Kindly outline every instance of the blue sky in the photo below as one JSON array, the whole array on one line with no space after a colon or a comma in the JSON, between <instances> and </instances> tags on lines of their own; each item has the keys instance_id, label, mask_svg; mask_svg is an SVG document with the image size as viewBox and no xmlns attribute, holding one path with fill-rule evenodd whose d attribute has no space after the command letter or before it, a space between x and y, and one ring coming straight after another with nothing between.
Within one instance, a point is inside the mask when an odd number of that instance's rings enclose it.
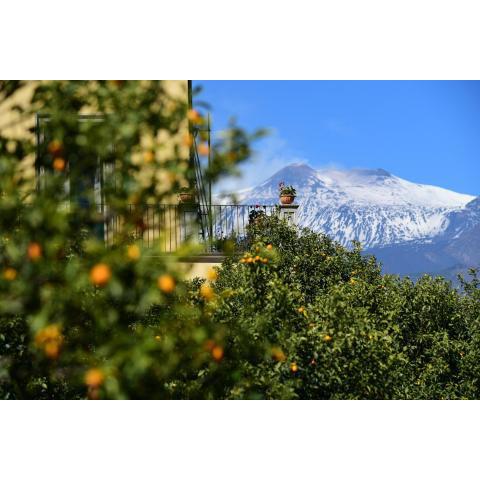
<instances>
[{"instance_id":1,"label":"blue sky","mask_svg":"<svg viewBox=\"0 0 480 480\"><path fill-rule=\"evenodd\" d=\"M193 81L194 86L201 85L204 91L196 98L210 103L214 132L226 127L229 118L235 115L240 125L248 129L266 127L271 129L271 136L256 145L257 155L243 170L243 180L224 182L222 187L227 190L257 184L288 163L304 161L315 167L331 165L346 168L383 168L396 175L414 182L436 185L464 193L480 195L480 81L219 81Z\"/></svg>"}]
</instances>

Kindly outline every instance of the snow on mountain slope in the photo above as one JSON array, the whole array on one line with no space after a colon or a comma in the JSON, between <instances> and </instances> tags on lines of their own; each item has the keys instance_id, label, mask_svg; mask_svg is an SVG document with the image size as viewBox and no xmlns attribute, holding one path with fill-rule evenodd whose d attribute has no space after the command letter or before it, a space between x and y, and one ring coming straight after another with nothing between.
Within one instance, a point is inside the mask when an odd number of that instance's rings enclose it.
<instances>
[{"instance_id":1,"label":"snow on mountain slope","mask_svg":"<svg viewBox=\"0 0 480 480\"><path fill-rule=\"evenodd\" d=\"M285 167L258 186L237 193L241 204L278 204L278 183L282 181L295 187L298 193L297 201L300 205L298 213L299 224L328 234L346 246L353 240L358 240L366 247L380 246L412 241L428 242L447 230L456 217L461 217L467 203L471 202L475 197L458 193L435 186L416 184L395 176L381 169L371 170L354 169L350 170L328 169L315 170L307 165L298 163Z\"/></svg>"}]
</instances>

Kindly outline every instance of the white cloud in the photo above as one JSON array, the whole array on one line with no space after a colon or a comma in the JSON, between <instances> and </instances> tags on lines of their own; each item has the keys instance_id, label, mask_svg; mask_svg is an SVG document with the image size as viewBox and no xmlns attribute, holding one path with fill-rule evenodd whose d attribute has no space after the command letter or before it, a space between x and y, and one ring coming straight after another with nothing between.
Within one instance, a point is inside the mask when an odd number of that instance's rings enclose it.
<instances>
[{"instance_id":1,"label":"white cloud","mask_svg":"<svg viewBox=\"0 0 480 480\"><path fill-rule=\"evenodd\" d=\"M240 166L241 177L229 177L223 180L214 186L214 194L223 193L238 192L239 190L258 185L279 170L289 164L299 162L306 162L306 160L295 155L288 151L287 143L274 130L269 136L253 148L257 151L252 158Z\"/></svg>"}]
</instances>

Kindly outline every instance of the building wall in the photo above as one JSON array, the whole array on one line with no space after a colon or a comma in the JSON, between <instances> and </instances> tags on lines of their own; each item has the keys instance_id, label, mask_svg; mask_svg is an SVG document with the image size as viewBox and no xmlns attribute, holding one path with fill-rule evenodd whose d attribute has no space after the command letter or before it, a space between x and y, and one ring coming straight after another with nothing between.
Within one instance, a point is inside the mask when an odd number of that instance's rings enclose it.
<instances>
[{"instance_id":1,"label":"building wall","mask_svg":"<svg viewBox=\"0 0 480 480\"><path fill-rule=\"evenodd\" d=\"M35 125L35 115L24 116L13 108L16 104L23 108L28 108L35 88L39 83L38 81L28 81L25 86L18 90L10 97L5 100L0 99L0 135L10 139L21 140L29 140L33 143L35 140L35 135L30 131ZM35 154L30 154L21 161L18 166L19 171L22 171L22 175L30 181L31 188L33 189L35 182Z\"/></svg>"},{"instance_id":2,"label":"building wall","mask_svg":"<svg viewBox=\"0 0 480 480\"><path fill-rule=\"evenodd\" d=\"M25 109L31 109L31 100L36 87L44 81L27 81L24 86L13 95L5 100L0 99L0 135L13 139L35 141L35 135L32 130L35 125L36 117L35 112L25 117L13 108L16 104ZM189 132L188 120L186 118L184 123L176 135L170 136L162 131L157 138L143 138L142 143L147 149L152 142L162 144L162 149L157 151L156 158L159 163L164 159L171 158L174 154L175 145L180 145L180 160L188 168L190 152L188 145L181 141ZM189 84L188 80L168 80L163 82L166 90L172 97L188 104L190 99ZM170 218L165 222L164 235L166 239L174 237L174 243L169 245L166 251L173 251L185 236L185 232L180 230L179 224ZM219 265L218 262L207 263L203 262L184 262L182 267L186 272L188 278L205 277L206 273L212 266ZM33 192L35 184L35 155L31 154L18 163L23 176L32 181L27 183L29 189ZM158 168L158 164L150 167L157 169L158 186L161 194L161 189L168 191L172 181L167 171ZM158 225L146 229L143 235L145 240L151 242L159 237ZM83 108L79 113L84 114L94 114L99 112L92 106ZM178 204L177 196L173 195L164 201L173 205ZM145 88L148 88L148 81L142 81ZM139 161L144 161L141 152L138 157ZM149 219L145 217L145 222L148 226ZM146 177L151 173L144 170Z\"/></svg>"},{"instance_id":3,"label":"building wall","mask_svg":"<svg viewBox=\"0 0 480 480\"><path fill-rule=\"evenodd\" d=\"M30 131L35 125L35 112L27 116L21 114L13 108L16 104L25 109L31 109L31 100L36 87L41 83L46 81L26 81L25 85L17 91L12 96L5 100L0 99L0 135L13 139L29 140L34 144L36 135ZM186 118L184 124L176 135L170 136L163 132L155 139L144 139L143 144L148 145L150 141L162 142L162 149L156 154L159 160L168 158L174 155L174 144L180 144L180 160L188 163L189 155L189 147L182 144L181 140L188 132L188 122ZM187 80L166 80L163 85L168 94L175 98L188 104L189 98L189 85ZM32 189L35 176L35 156L32 154L25 158L19 165L26 177L32 180ZM159 184L168 186L169 178L160 169L158 173ZM78 113L83 114L91 114L98 113L94 106L84 108ZM148 81L139 81L145 82L144 86L148 89ZM172 201L177 200L173 196Z\"/></svg>"},{"instance_id":4,"label":"building wall","mask_svg":"<svg viewBox=\"0 0 480 480\"><path fill-rule=\"evenodd\" d=\"M211 269L216 267L220 267L223 259L222 257L216 257L212 256L213 261L205 261L205 258L202 258L201 261L179 262L180 268L182 269L186 279L191 280L195 278L201 278L205 279L208 277L208 273Z\"/></svg>"}]
</instances>

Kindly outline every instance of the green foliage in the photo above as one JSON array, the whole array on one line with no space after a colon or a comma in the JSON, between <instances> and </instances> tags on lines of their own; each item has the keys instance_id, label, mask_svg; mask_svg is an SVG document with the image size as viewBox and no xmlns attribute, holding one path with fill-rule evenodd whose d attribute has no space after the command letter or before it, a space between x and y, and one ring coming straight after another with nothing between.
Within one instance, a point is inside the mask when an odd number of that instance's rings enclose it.
<instances>
[{"instance_id":1,"label":"green foliage","mask_svg":"<svg viewBox=\"0 0 480 480\"><path fill-rule=\"evenodd\" d=\"M41 116L36 132L43 141L37 146L32 136L0 137L0 398L159 398L176 396L172 380L180 369L185 375L214 360L203 348L204 341L216 336L217 325L209 324L205 303L192 304L174 256L161 255L160 240L151 248L144 247L131 233L147 230L141 207L146 203L166 203L180 188L192 185L187 117L193 116L198 124L203 119L197 112L189 111L187 103L170 95L161 81L56 81L36 84L30 104L11 106L27 120L39 112ZM212 168L206 173L213 182L251 154L250 141L258 136L236 127L212 147ZM102 203L118 217L114 238L103 241L105 211L100 213L98 203ZM26 85L22 82L1 82L0 103L13 99ZM38 189L28 169L22 168L29 156L38 153ZM101 197L95 185L97 173L103 171ZM187 244L178 255L190 253ZM94 115L78 116L83 112L94 112Z\"/></svg>"},{"instance_id":2,"label":"green foliage","mask_svg":"<svg viewBox=\"0 0 480 480\"><path fill-rule=\"evenodd\" d=\"M165 202L183 188L192 189L191 166L183 154L185 118L201 125L202 116L168 94L162 82L62 82L39 83L30 106L16 108L26 116L40 111L47 120L40 126L43 142L38 147L41 188L34 188L23 161L38 150L31 138L0 138L0 398L299 398L303 399L480 398L480 284L475 270L459 292L442 278L425 277L416 282L382 274L375 259L362 256L359 244L348 250L323 235L294 228L275 218L257 212L251 215L244 255L233 252L208 279L186 282L174 255L162 255L159 242L146 249L132 232L146 230L141 204ZM251 155L251 142L264 132L248 134L234 124L211 149L211 165L205 176L214 181ZM101 201L122 218L115 237L106 241L102 238L103 214L99 214L97 192L88 181L100 163L105 172ZM0 102L13 99L23 82L0 82ZM98 114L79 121L78 113L88 110ZM177 255L192 253L186 244Z\"/></svg>"},{"instance_id":3,"label":"green foliage","mask_svg":"<svg viewBox=\"0 0 480 480\"><path fill-rule=\"evenodd\" d=\"M296 194L296 189L292 186L294 185L287 185L283 182L280 182L279 185L279 194L282 195L290 195L295 196Z\"/></svg>"},{"instance_id":4,"label":"green foliage","mask_svg":"<svg viewBox=\"0 0 480 480\"><path fill-rule=\"evenodd\" d=\"M202 371L202 380L188 386L187 396L202 396L206 385L215 385L214 398L390 399L455 398L479 398L478 373L480 306L477 276L465 283L463 293L458 292L445 279L426 276L416 283L388 275L382 276L374 259L362 257L358 244L351 250L347 250L323 235L290 227L274 217L264 217L250 226L250 251L242 257L227 259L220 270L215 285L217 297L212 319L225 327L225 361L213 370Z\"/></svg>"}]
</instances>

